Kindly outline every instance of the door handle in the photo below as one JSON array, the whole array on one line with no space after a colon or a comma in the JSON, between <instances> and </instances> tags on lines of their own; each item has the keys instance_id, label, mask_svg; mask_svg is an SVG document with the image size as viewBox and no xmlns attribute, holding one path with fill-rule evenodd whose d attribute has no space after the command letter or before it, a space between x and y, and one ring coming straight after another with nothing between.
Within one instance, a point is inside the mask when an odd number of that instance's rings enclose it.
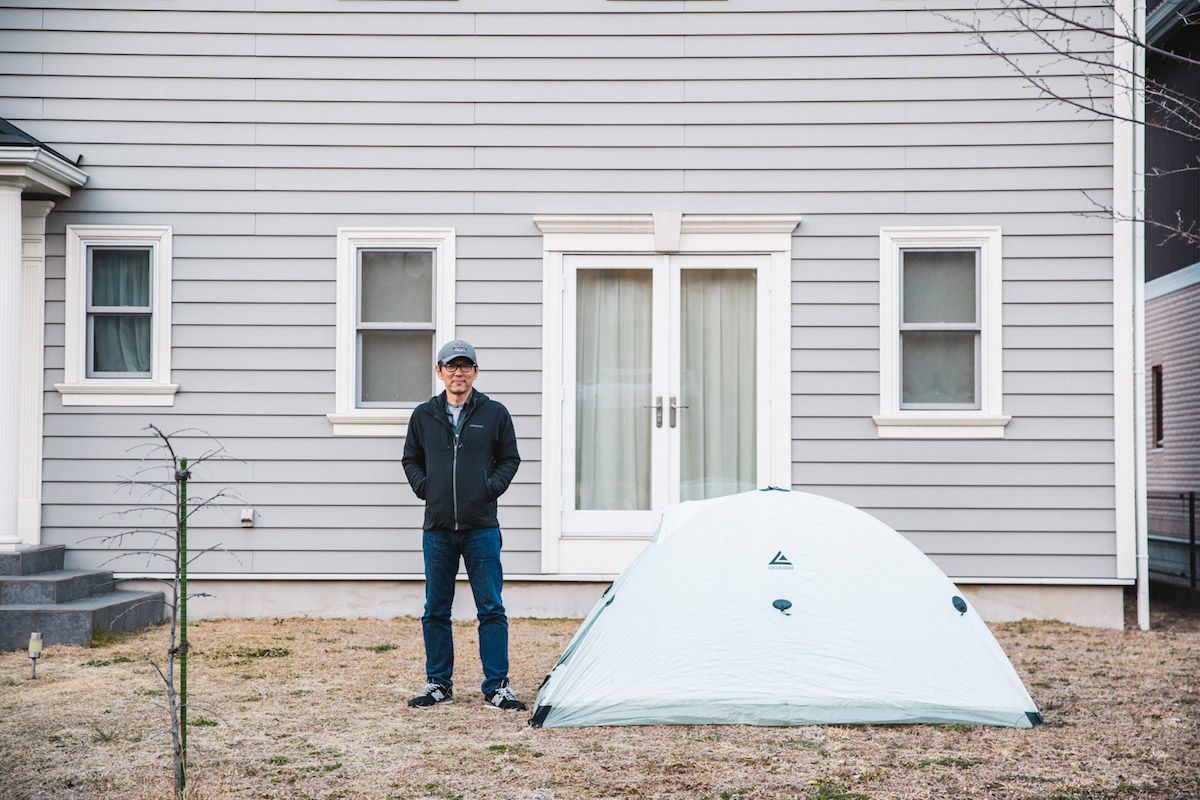
<instances>
[{"instance_id":1,"label":"door handle","mask_svg":"<svg viewBox=\"0 0 1200 800\"><path fill-rule=\"evenodd\" d=\"M655 404L642 406L645 408L652 408L656 410L655 419L656 423L656 427L661 428L663 423L663 409L662 396L660 395L655 397ZM672 427L674 424L674 411L672 408Z\"/></svg>"},{"instance_id":2,"label":"door handle","mask_svg":"<svg viewBox=\"0 0 1200 800\"><path fill-rule=\"evenodd\" d=\"M677 409L685 409L690 407L687 405L677 404L677 398L674 396L670 396L670 412L669 423L671 428L676 428L676 413Z\"/></svg>"}]
</instances>

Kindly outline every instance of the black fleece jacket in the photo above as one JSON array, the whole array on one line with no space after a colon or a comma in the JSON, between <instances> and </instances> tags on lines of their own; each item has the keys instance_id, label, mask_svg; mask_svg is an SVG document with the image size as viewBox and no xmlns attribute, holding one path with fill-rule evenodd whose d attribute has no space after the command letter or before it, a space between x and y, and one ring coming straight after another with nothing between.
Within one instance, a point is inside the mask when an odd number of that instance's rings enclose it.
<instances>
[{"instance_id":1,"label":"black fleece jacket","mask_svg":"<svg viewBox=\"0 0 1200 800\"><path fill-rule=\"evenodd\" d=\"M506 491L520 464L512 420L505 406L473 390L460 414L459 432L457 437L447 416L445 391L415 409L410 420L403 452L402 463L410 485L416 495L427 502L423 529L457 531L499 527L496 499Z\"/></svg>"}]
</instances>

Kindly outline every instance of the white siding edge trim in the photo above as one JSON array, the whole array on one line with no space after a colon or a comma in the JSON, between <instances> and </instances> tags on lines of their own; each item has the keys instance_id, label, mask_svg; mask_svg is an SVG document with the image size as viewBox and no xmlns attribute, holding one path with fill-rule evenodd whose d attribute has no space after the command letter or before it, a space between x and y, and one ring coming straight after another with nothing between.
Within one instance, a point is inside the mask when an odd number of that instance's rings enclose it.
<instances>
[{"instance_id":1,"label":"white siding edge trim","mask_svg":"<svg viewBox=\"0 0 1200 800\"><path fill-rule=\"evenodd\" d=\"M356 276L357 248L367 245L407 248L432 247L435 251L435 346L456 337L455 318L455 229L451 227L338 227L337 232L335 389L335 411L326 415L332 426L334 436L381 436L404 437L414 409L356 409L356 321L358 305ZM430 363L431 386L433 368Z\"/></svg>"},{"instance_id":2,"label":"white siding edge trim","mask_svg":"<svg viewBox=\"0 0 1200 800\"><path fill-rule=\"evenodd\" d=\"M560 444L565 390L558 366L562 363L564 254L655 254L665 242L678 254L729 253L764 254L770 256L770 351L763 356L772 363L788 363L790 355L792 234L803 219L799 216L767 215L692 216L662 210L656 214L620 216L534 216L533 221L543 236L542 357L542 422L541 563L543 573L555 575L560 569L564 498ZM790 370L785 379L773 380L762 402L777 446L767 458L768 474L760 477L759 485L791 487ZM574 563L597 564L597 575L618 573L641 548L645 539L612 539L571 542ZM678 224L678 234L664 229Z\"/></svg>"},{"instance_id":3,"label":"white siding edge trim","mask_svg":"<svg viewBox=\"0 0 1200 800\"><path fill-rule=\"evenodd\" d=\"M1174 292L1200 284L1200 262L1147 282L1145 286L1145 299L1149 300L1158 298Z\"/></svg>"},{"instance_id":4,"label":"white siding edge trim","mask_svg":"<svg viewBox=\"0 0 1200 800\"><path fill-rule=\"evenodd\" d=\"M1138 255L1144 243L1143 207L1144 179L1141 173L1142 126L1138 123L1142 110L1139 85L1126 85L1114 80L1113 165L1113 273L1114 484L1115 540L1117 577L1131 580L1147 574L1138 561L1148 563L1144 538L1138 535L1147 528L1144 480L1146 451L1139 443L1145 441L1145 408L1143 384L1145 379L1143 336L1144 320L1144 267ZM1136 50L1128 40L1114 38L1114 63L1127 74L1143 75ZM1144 7L1136 10L1134 0L1114 0L1114 13L1134 29L1122 32L1137 37L1140 28L1144 31ZM1139 625L1149 627L1148 603L1139 602Z\"/></svg>"},{"instance_id":5,"label":"white siding edge trim","mask_svg":"<svg viewBox=\"0 0 1200 800\"><path fill-rule=\"evenodd\" d=\"M172 284L172 226L126 225L68 225L66 229L65 266L64 382L54 384L64 406L172 406L179 385L171 382ZM116 244L150 245L153 249L151 270L153 310L150 378L103 379L87 377L86 367L87 357L86 311L87 305L87 247L92 244Z\"/></svg>"},{"instance_id":6,"label":"white siding edge trim","mask_svg":"<svg viewBox=\"0 0 1200 800\"><path fill-rule=\"evenodd\" d=\"M189 580L286 581L426 581L423 573L265 573L260 574L230 573L209 573L189 572ZM1098 586L1121 586L1134 584L1134 579L1108 578L1008 578L947 576L952 582L964 584ZM557 583L614 581L621 573L571 574L506 574L502 577L506 582L523 581L552 584ZM170 580L170 573L133 572L113 572L114 580ZM469 579L464 572L456 575L456 581L465 582Z\"/></svg>"}]
</instances>

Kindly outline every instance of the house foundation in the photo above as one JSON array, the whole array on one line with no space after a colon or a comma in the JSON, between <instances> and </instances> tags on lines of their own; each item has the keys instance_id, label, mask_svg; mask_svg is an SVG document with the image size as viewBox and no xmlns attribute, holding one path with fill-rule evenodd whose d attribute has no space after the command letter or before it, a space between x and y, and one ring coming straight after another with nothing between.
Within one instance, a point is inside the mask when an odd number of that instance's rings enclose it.
<instances>
[{"instance_id":1,"label":"house foundation","mask_svg":"<svg viewBox=\"0 0 1200 800\"><path fill-rule=\"evenodd\" d=\"M425 587L422 580L210 580L189 578L189 592L209 593L213 596L194 599L189 605L189 619L318 617L323 618L386 618L422 615ZM959 587L986 621L1055 620L1088 627L1123 628L1124 620L1122 585L1101 586L1025 585L967 585ZM583 619L610 583L606 582L558 582L515 580L506 582L503 595L509 617ZM467 577L460 575L452 612L454 619L467 620L476 616ZM122 588L142 591L162 588L155 580L122 580Z\"/></svg>"}]
</instances>

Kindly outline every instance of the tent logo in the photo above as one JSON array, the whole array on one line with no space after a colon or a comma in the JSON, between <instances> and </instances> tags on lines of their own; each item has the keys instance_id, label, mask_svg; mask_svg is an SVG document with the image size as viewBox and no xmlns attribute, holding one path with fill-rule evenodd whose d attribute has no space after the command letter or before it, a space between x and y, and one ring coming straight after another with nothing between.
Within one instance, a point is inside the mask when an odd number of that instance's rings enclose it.
<instances>
[{"instance_id":1,"label":"tent logo","mask_svg":"<svg viewBox=\"0 0 1200 800\"><path fill-rule=\"evenodd\" d=\"M791 570L795 568L785 555L779 550L776 555L770 560L768 567L769 570Z\"/></svg>"}]
</instances>

